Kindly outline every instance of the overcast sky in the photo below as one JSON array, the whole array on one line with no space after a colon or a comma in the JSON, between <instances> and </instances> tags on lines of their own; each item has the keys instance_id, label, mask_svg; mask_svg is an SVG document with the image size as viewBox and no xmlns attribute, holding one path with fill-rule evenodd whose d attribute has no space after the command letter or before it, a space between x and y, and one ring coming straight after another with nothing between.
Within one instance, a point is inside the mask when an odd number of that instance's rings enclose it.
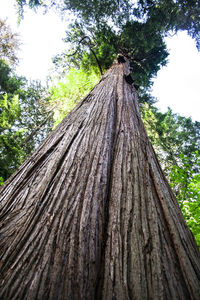
<instances>
[{"instance_id":1,"label":"overcast sky","mask_svg":"<svg viewBox=\"0 0 200 300\"><path fill-rule=\"evenodd\" d=\"M195 41L190 38L185 32L180 32L176 36L166 39L167 46L170 51L169 61L168 65L160 70L154 82L153 90L153 94L158 100L157 106L163 111L166 111L168 106L175 112L188 117L191 116L193 120L200 120L200 53L196 50ZM0 18L7 18L7 23L11 25L12 29L20 33L22 45L19 55L20 59L20 64L17 70L18 74L26 76L29 79L39 79L44 80L48 74L49 70L52 66L52 57L62 51L66 47L62 41L65 36L65 31L67 27L67 20L61 21L58 15L52 12L45 15L39 12L35 13L29 10L25 13L24 19L18 27L17 24L17 17L13 3L16 1L10 0L0 0Z\"/></svg>"}]
</instances>

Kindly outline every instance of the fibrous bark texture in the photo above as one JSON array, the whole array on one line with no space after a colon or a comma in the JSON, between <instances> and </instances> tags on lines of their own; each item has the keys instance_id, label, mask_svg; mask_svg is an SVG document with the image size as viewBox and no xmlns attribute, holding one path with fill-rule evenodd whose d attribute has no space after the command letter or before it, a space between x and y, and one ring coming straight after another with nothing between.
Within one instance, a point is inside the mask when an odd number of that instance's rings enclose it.
<instances>
[{"instance_id":1,"label":"fibrous bark texture","mask_svg":"<svg viewBox=\"0 0 200 300\"><path fill-rule=\"evenodd\" d=\"M136 90L125 79L129 72L128 62L118 64L116 61L102 78L100 82L89 94L63 121L50 135L38 149L7 182L1 192L0 279L0 299L6 300L25 299L57 299L77 300L84 299L115 299L119 300L132 299L142 300L173 299L200 299L200 265L199 253L192 234L187 227L175 198L164 176L147 136L139 114Z\"/></svg>"}]
</instances>

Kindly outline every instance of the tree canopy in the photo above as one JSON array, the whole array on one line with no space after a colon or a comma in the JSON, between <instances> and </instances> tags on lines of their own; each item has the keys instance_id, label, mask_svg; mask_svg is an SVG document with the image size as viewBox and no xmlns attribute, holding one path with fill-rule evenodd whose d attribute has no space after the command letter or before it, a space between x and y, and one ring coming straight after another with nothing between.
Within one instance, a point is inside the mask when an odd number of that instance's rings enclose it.
<instances>
[{"instance_id":1,"label":"tree canopy","mask_svg":"<svg viewBox=\"0 0 200 300\"><path fill-rule=\"evenodd\" d=\"M164 0L135 0L137 1L129 0L101 0L84 1L80 0L65 0L55 1L51 0L47 1L37 0L16 0L19 8L23 13L23 7L27 5L32 8L41 6L46 7L58 6L63 10L69 10L76 14L86 22L101 23L106 20L111 19L115 25L124 24L128 21L136 19L143 23L151 23L155 30L161 32L165 33L170 30L178 31L179 30L187 30L188 34L195 38L197 43L197 47L200 48L200 6L198 0L180 0L176 1L170 0L162 1Z\"/></svg>"}]
</instances>

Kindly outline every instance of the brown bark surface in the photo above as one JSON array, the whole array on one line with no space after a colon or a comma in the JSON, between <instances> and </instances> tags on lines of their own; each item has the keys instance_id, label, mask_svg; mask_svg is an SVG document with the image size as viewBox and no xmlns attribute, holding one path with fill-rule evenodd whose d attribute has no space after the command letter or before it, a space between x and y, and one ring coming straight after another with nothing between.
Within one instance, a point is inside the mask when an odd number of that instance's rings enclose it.
<instances>
[{"instance_id":1,"label":"brown bark surface","mask_svg":"<svg viewBox=\"0 0 200 300\"><path fill-rule=\"evenodd\" d=\"M123 79L129 72L128 62L124 64L114 63L98 84L80 104L69 114L36 151L6 183L2 189L0 215L1 224L0 237L0 300L29 299L49 300L112 299L122 300L129 299L143 300L172 299L188 300L193 299L200 300L200 256L193 236L187 227L175 198L164 176L147 136L139 114L136 90Z\"/></svg>"}]
</instances>

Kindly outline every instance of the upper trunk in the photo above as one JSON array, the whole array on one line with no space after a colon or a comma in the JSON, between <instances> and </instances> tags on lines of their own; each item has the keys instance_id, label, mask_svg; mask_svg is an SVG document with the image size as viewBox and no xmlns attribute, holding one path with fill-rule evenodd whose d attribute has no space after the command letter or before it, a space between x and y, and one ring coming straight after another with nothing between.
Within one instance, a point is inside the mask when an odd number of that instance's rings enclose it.
<instances>
[{"instance_id":1,"label":"upper trunk","mask_svg":"<svg viewBox=\"0 0 200 300\"><path fill-rule=\"evenodd\" d=\"M37 150L7 182L2 189L2 194L0 218L2 227L0 251L1 263L1 280L0 299L72 299L76 300L85 299L154 299L199 299L200 291L200 264L199 253L192 234L187 227L175 198L164 176L147 136L139 114L136 90L124 79L129 73L128 62L120 64L116 62L102 78L100 82L78 106L66 117Z\"/></svg>"}]
</instances>

